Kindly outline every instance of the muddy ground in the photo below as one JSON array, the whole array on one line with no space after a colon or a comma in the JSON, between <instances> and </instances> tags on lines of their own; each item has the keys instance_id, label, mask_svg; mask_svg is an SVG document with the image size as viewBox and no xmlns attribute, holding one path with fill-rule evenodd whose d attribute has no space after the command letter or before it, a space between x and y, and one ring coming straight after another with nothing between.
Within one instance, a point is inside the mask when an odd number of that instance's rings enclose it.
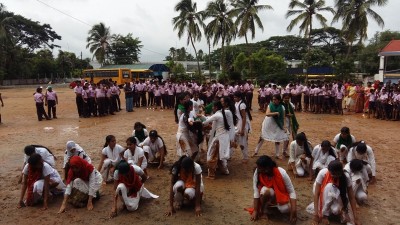
<instances>
[{"instance_id":1,"label":"muddy ground","mask_svg":"<svg viewBox=\"0 0 400 225\"><path fill-rule=\"evenodd\" d=\"M53 87L59 96L58 119L49 121L37 121L35 105L32 94L35 88L20 88L0 89L5 106L1 111L3 123L0 127L0 224L130 224L135 223L143 225L154 224L251 224L249 215L243 208L252 206L252 173L257 158L251 158L247 164L241 164L241 152L236 150L229 167L231 174L227 176L218 176L216 180L205 180L205 197L203 205L203 217L195 218L193 209L184 209L169 217L163 216L168 208L169 169L176 158L175 149L175 135L177 128L171 110L155 111L145 108L135 109L135 112L129 113L122 111L113 116L83 119L78 118L73 91L67 88ZM69 140L74 140L89 153L96 168L99 163L101 150L107 134L115 135L119 144L125 146L125 140L131 133L136 120L146 124L149 130L156 129L166 142L169 153L166 160L166 167L162 170L149 168L150 180L145 184L148 189L161 197L155 200L143 200L136 212L121 212L115 219L109 219L112 200L112 185L104 185L101 190L102 198L94 204L94 210L89 212L85 209L75 209L70 206L65 214L57 214L63 197L54 198L49 204L49 210L42 212L40 206L17 209L17 205L21 187L17 182L23 161L23 147L30 144L41 144L49 147L58 158L57 169L61 172L65 143ZM400 197L399 193L400 181L397 167L399 159L397 151L400 145L400 122L385 121L365 118L362 114L334 115L318 115L299 112L297 116L300 124L300 130L305 132L314 146L325 139L332 140L342 126L348 126L355 137L366 141L375 150L377 165L377 184L369 187L369 204L358 209L363 224L400 224L399 209ZM311 224L312 216L305 211L306 206L312 201L312 182L305 178L292 178L298 198L298 224ZM253 153L259 134L264 114L256 110L252 112L253 118L252 122L253 130L249 140L249 150ZM271 216L268 223L264 219L254 224L288 224L288 216L280 215ZM272 143L266 143L260 153L272 155L274 151ZM286 168L287 161L278 160L279 165ZM124 106L123 94L121 98Z\"/></svg>"}]
</instances>

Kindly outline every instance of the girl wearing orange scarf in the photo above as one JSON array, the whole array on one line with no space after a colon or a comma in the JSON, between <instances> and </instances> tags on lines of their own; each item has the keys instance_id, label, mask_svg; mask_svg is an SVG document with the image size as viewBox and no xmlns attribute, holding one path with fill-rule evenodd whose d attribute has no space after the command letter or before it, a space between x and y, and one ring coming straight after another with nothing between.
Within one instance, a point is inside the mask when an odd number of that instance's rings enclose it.
<instances>
[{"instance_id":1,"label":"girl wearing orange scarf","mask_svg":"<svg viewBox=\"0 0 400 225\"><path fill-rule=\"evenodd\" d=\"M329 163L328 168L322 169L318 174L314 186L314 216L313 225L322 224L329 224L328 217L332 215L337 215L341 217L341 222L345 222L357 225L360 224L356 212L356 202L352 186L352 182L348 173L344 173L342 164L338 159ZM351 207L349 210L349 202Z\"/></svg>"},{"instance_id":2,"label":"girl wearing orange scarf","mask_svg":"<svg viewBox=\"0 0 400 225\"><path fill-rule=\"evenodd\" d=\"M254 210L251 217L252 222L260 217L268 218L264 212L266 206L277 205L278 209L281 213L290 213L290 223L296 223L297 219L296 198L296 194L292 183L288 175L285 170L277 166L275 162L270 157L263 155L256 162L257 166L253 178L254 200Z\"/></svg>"},{"instance_id":3,"label":"girl wearing orange scarf","mask_svg":"<svg viewBox=\"0 0 400 225\"><path fill-rule=\"evenodd\" d=\"M93 203L92 202L93 198L97 198L100 197L98 193L103 181L101 174L96 170L92 164L90 164L85 160L78 156L72 156L69 161L69 168L66 181L67 187L64 195L64 199L58 213L63 213L66 209L66 205L70 196L75 198L73 199L77 201L70 202L75 205L73 206L82 207L87 201L87 209L92 211L93 207ZM72 192L72 188L76 189L76 192ZM77 199L79 196L84 196L80 199Z\"/></svg>"},{"instance_id":4,"label":"girl wearing orange scarf","mask_svg":"<svg viewBox=\"0 0 400 225\"><path fill-rule=\"evenodd\" d=\"M187 202L191 202L195 201L195 212L196 216L201 216L201 206L202 194L204 191L204 187L202 179L202 171L200 165L194 162L191 158L186 156L182 156L177 162L175 162L171 170L171 183L170 190L169 203L170 209L164 214L167 216L171 216L174 212L175 214L174 201L177 208L179 210L183 203Z\"/></svg>"},{"instance_id":5,"label":"girl wearing orange scarf","mask_svg":"<svg viewBox=\"0 0 400 225\"><path fill-rule=\"evenodd\" d=\"M148 198L158 198L158 196L153 194L147 190L144 186L147 176L143 170L139 166L133 165L129 165L125 160L121 160L116 169L114 173L114 188L115 192L114 197L114 202L110 217L114 217L117 216L118 200L120 196L125 208L130 211L134 211L138 209L139 203L141 197Z\"/></svg>"}]
</instances>

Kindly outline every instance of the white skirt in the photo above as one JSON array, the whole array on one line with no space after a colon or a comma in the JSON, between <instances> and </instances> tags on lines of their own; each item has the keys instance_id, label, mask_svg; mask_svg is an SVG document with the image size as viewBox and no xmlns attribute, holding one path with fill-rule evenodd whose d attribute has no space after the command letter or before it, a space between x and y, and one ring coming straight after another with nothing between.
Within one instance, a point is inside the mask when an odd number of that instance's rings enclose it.
<instances>
[{"instance_id":1,"label":"white skirt","mask_svg":"<svg viewBox=\"0 0 400 225\"><path fill-rule=\"evenodd\" d=\"M261 138L267 141L275 142L279 142L288 141L289 139L289 134L285 132L286 131L282 129L278 126L273 117L270 117L266 116L263 121L262 126L261 134Z\"/></svg>"}]
</instances>

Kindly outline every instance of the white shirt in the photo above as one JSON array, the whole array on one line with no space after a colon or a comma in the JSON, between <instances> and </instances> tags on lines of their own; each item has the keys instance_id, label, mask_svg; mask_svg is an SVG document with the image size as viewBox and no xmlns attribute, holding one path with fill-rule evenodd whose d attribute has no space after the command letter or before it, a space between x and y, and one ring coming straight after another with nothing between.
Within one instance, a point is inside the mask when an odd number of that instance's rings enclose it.
<instances>
[{"instance_id":1,"label":"white shirt","mask_svg":"<svg viewBox=\"0 0 400 225\"><path fill-rule=\"evenodd\" d=\"M55 166L55 160L54 155L51 154L46 148L40 147L35 147L35 153L40 155L42 157L43 161L50 165L50 166L54 168ZM24 163L27 164L30 157L31 156L29 156L25 154L24 157Z\"/></svg>"},{"instance_id":2,"label":"white shirt","mask_svg":"<svg viewBox=\"0 0 400 225\"><path fill-rule=\"evenodd\" d=\"M153 144L153 142L151 142L150 137L147 137L143 142L138 145L142 147L145 146L149 146L152 151L157 151L163 147L164 145L162 139L158 137Z\"/></svg>"},{"instance_id":3,"label":"white shirt","mask_svg":"<svg viewBox=\"0 0 400 225\"><path fill-rule=\"evenodd\" d=\"M296 199L296 195L293 184L292 183L289 176L285 170L283 168L279 167L278 168L278 169L282 176L286 189L289 194L289 197L292 199ZM260 198L260 194L257 186L258 184L258 170L256 169L253 176L253 182L254 198Z\"/></svg>"},{"instance_id":4,"label":"white shirt","mask_svg":"<svg viewBox=\"0 0 400 225\"><path fill-rule=\"evenodd\" d=\"M47 176L50 176L50 180L55 181L61 182L61 178L58 172L52 167L47 163L45 162L43 162L42 175L41 179L43 179ZM29 169L29 164L26 164L23 169L22 173L25 175L28 175Z\"/></svg>"},{"instance_id":5,"label":"white shirt","mask_svg":"<svg viewBox=\"0 0 400 225\"><path fill-rule=\"evenodd\" d=\"M143 158L141 166L142 169L146 169L147 167L147 160L144 154L144 150L141 148L137 146L136 147L133 154L130 149L125 150L124 155L124 157L128 162L130 164L138 165L140 158L144 157Z\"/></svg>"},{"instance_id":6,"label":"white shirt","mask_svg":"<svg viewBox=\"0 0 400 225\"><path fill-rule=\"evenodd\" d=\"M367 144L367 149L365 154L359 154L356 150L357 147L350 148L349 152L347 156L347 162L351 162L351 160L355 159L359 159L364 161L368 163L371 166L372 176L376 176L376 164L374 154L372 148L368 145Z\"/></svg>"},{"instance_id":7,"label":"white shirt","mask_svg":"<svg viewBox=\"0 0 400 225\"><path fill-rule=\"evenodd\" d=\"M116 145L113 150L108 146L104 148L103 147L102 154L104 155L114 163L117 162L119 162L121 159L120 153L124 152L125 149L121 146L117 144Z\"/></svg>"},{"instance_id":8,"label":"white shirt","mask_svg":"<svg viewBox=\"0 0 400 225\"><path fill-rule=\"evenodd\" d=\"M330 162L335 160L335 157L330 155L328 150L325 154L323 151L322 152L321 145L316 145L318 146L315 146L312 152L312 158L314 159L312 169L314 170L318 168L320 169L322 168L326 168L329 164ZM334 149L334 154L336 154L336 152ZM336 157L338 156L336 155L335 155Z\"/></svg>"}]
</instances>

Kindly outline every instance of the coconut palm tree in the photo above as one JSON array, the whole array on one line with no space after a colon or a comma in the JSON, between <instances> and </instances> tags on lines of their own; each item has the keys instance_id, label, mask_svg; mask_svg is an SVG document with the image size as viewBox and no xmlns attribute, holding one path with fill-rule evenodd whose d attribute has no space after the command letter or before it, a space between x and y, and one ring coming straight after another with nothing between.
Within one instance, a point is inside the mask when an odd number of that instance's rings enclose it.
<instances>
[{"instance_id":1,"label":"coconut palm tree","mask_svg":"<svg viewBox=\"0 0 400 225\"><path fill-rule=\"evenodd\" d=\"M199 26L204 27L204 22L203 24L202 17L203 17L202 12L197 12L197 4L192 2L192 0L181 0L174 8L176 12L179 12L179 15L173 18L172 22L174 26L174 31L178 29L178 37L181 38L187 32L187 46L190 42L194 50L198 66L198 72L200 76L201 70L196 48L195 47L194 42L201 40L202 34Z\"/></svg>"},{"instance_id":2,"label":"coconut palm tree","mask_svg":"<svg viewBox=\"0 0 400 225\"><path fill-rule=\"evenodd\" d=\"M108 52L110 44L110 41L112 37L110 33L110 28L106 27L104 23L100 23L95 25L94 25L90 31L88 32L89 36L87 38L87 43L86 48L89 48L90 52L93 53L93 58L97 58L96 59L102 66L106 61L106 59Z\"/></svg>"},{"instance_id":3,"label":"coconut palm tree","mask_svg":"<svg viewBox=\"0 0 400 225\"><path fill-rule=\"evenodd\" d=\"M230 15L229 6L225 2L225 0L214 0L216 1L209 2L205 11L205 18L211 18L211 21L207 25L205 29L206 35L213 39L213 45L216 46L221 40L221 49L222 53L221 58L222 73L226 72L226 67L224 50L225 44L229 44L236 36L236 27Z\"/></svg>"},{"instance_id":4,"label":"coconut palm tree","mask_svg":"<svg viewBox=\"0 0 400 225\"><path fill-rule=\"evenodd\" d=\"M232 6L235 8L231 11L236 17L235 26L238 27L238 37L245 37L246 44L248 44L248 39L247 35L249 31L253 40L255 37L255 30L256 26L263 31L264 29L261 19L258 15L259 11L264 10L272 10L273 8L269 5L257 5L258 0L232 0Z\"/></svg>"},{"instance_id":5,"label":"coconut palm tree","mask_svg":"<svg viewBox=\"0 0 400 225\"><path fill-rule=\"evenodd\" d=\"M290 32L297 24L301 23L300 28L300 34L303 33L308 39L308 46L307 55L309 55L311 48L311 31L313 28L313 21L314 15L317 20L323 27L327 27L327 19L319 12L329 12L335 14L334 8L325 5L325 0L306 0L302 1L296 0L292 0L289 4L289 9L286 15L286 19L292 16L296 16L290 23L286 29ZM308 68L308 57L307 56L306 68ZM306 81L308 77L306 74Z\"/></svg>"},{"instance_id":6,"label":"coconut palm tree","mask_svg":"<svg viewBox=\"0 0 400 225\"><path fill-rule=\"evenodd\" d=\"M389 0L335 0L335 7L337 11L333 19L333 22L338 22L340 18L342 21L342 30L344 37L348 43L349 49L348 47L347 57L349 56L353 42L358 38L360 45L362 41L367 39L368 17L370 17L377 22L379 26L384 27L384 22L380 15L370 8L374 6L385 6Z\"/></svg>"}]
</instances>

